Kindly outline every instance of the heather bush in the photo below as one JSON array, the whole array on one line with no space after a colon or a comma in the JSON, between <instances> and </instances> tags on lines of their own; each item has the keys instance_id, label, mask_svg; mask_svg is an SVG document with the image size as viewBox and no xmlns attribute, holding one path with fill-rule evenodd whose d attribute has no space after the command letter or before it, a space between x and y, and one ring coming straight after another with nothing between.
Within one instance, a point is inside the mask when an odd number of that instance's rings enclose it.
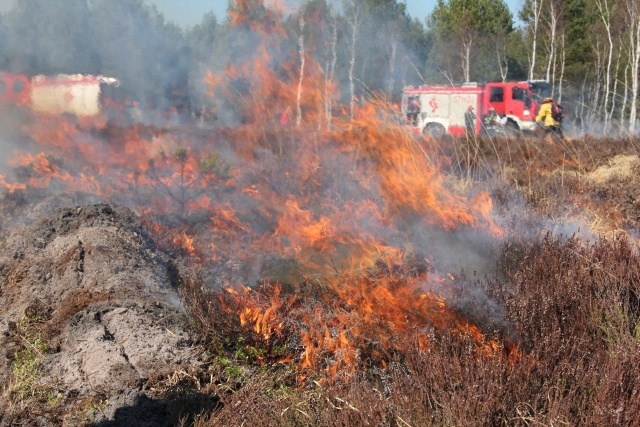
<instances>
[{"instance_id":1,"label":"heather bush","mask_svg":"<svg viewBox=\"0 0 640 427\"><path fill-rule=\"evenodd\" d=\"M196 279L182 289L192 314L203 330L220 343L238 341L264 347L265 355L245 361L250 370L232 389L220 374L210 387L220 398L220 409L198 420L195 425L319 425L497 426L562 425L634 425L637 412L640 380L634 371L640 356L640 307L640 263L629 240L585 242L576 237L560 238L547 235L538 240L512 239L505 244L500 263L500 277L476 282L498 304L504 307L504 329L493 333L486 329L487 337L505 348L496 352L479 351L479 343L471 336L443 329L414 330L392 338L394 345L386 354L386 363L363 364L359 370L346 370L333 377L324 372L299 371L294 364L278 364L274 352L275 342L265 343L229 316L225 310L231 302L222 291L202 294ZM320 316L331 317L330 305L308 304L309 300L299 296L294 305L281 304L281 316L301 316L303 310L328 310ZM298 335L284 333L277 345L285 345L295 362L302 352ZM223 345L216 350L221 352L234 350ZM282 300L293 301L289 296L281 295Z\"/></svg>"}]
</instances>

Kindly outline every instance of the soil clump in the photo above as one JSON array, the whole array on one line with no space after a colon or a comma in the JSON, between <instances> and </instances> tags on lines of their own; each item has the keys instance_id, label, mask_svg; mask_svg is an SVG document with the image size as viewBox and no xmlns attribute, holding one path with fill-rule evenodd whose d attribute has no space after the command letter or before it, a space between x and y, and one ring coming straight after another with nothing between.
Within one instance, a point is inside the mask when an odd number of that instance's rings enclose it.
<instances>
[{"instance_id":1,"label":"soil clump","mask_svg":"<svg viewBox=\"0 0 640 427\"><path fill-rule=\"evenodd\" d=\"M23 210L22 221L4 222L0 244L0 348L4 349L0 366L0 384L3 390L0 400L0 426L17 425L76 425L91 422L101 425L144 425L174 425L169 402L158 400L152 385L177 372L197 371L202 349L194 343L177 290L177 273L170 257L157 249L130 210L101 203L62 208L56 205L68 203L79 197L62 196ZM58 408L45 414L36 413L28 407L35 399L41 406Z\"/></svg>"}]
</instances>

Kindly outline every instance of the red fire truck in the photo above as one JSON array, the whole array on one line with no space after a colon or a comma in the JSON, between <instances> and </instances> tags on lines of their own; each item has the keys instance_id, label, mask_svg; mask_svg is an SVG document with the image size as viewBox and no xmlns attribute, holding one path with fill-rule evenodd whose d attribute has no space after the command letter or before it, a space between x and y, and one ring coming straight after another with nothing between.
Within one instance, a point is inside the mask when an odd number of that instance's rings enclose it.
<instances>
[{"instance_id":1,"label":"red fire truck","mask_svg":"<svg viewBox=\"0 0 640 427\"><path fill-rule=\"evenodd\" d=\"M65 75L47 76L39 75L30 78L24 75L5 73L0 73L0 105L16 105L28 108L38 113L49 114L53 115L66 113L75 115L79 117L94 116L101 111L105 88L109 86L115 86L119 83L117 79L102 76L84 75Z\"/></svg>"},{"instance_id":2,"label":"red fire truck","mask_svg":"<svg viewBox=\"0 0 640 427\"><path fill-rule=\"evenodd\" d=\"M545 81L529 81L527 82L495 82L482 84L468 83L463 85L406 87L403 92L403 100L402 105L403 113L414 128L423 133L435 137L439 137L447 133L456 136L465 135L465 125L464 114L470 106L474 108L475 119L475 133L480 134L484 132L483 119L492 107L497 114L506 116L506 128L513 132L527 132L536 130L535 118L542 100L550 94L550 85ZM411 108L419 103L419 112L416 117Z\"/></svg>"}]
</instances>

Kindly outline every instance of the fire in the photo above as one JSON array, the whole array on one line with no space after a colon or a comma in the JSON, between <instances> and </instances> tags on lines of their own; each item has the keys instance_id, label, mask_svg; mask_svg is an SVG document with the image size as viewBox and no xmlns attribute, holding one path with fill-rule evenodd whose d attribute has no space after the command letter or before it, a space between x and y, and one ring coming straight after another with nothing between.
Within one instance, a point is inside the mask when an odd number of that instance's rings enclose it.
<instances>
[{"instance_id":1,"label":"fire","mask_svg":"<svg viewBox=\"0 0 640 427\"><path fill-rule=\"evenodd\" d=\"M190 254L194 254L196 251L194 245L194 238L187 235L185 231L179 235L173 237L173 244L182 248Z\"/></svg>"},{"instance_id":2,"label":"fire","mask_svg":"<svg viewBox=\"0 0 640 427\"><path fill-rule=\"evenodd\" d=\"M432 330L449 331L461 336L472 336L479 352L499 353L499 346L453 310L432 290L452 284L453 278L443 279L429 259L428 230L441 229L443 235L469 230L495 238L503 233L491 217L492 203L487 192L471 198L458 193L430 159L425 142L401 126L380 118L379 112L390 109L383 101L360 104L355 118L337 108L331 129L324 126L326 98L335 99L336 82L326 81L321 66L308 57L300 86L298 65L291 59L275 69L272 53L278 46L278 36L284 34L278 13L263 7L261 0L241 0L230 11L231 23L265 36L252 61L232 63L220 73L208 72L205 79L218 108L236 108L238 126L214 129L206 135L133 126L88 130L63 118L37 119L26 130L39 154L20 153L10 165L23 171L24 182L10 184L0 175L0 185L11 191L46 188L91 192L116 203L124 204L145 216L156 234L171 234L170 242L222 276L228 296L236 303L226 308L243 326L268 343L287 334L297 337L302 346L298 361L303 369L328 372L333 376L344 370L356 370L365 359L384 366L397 348L396 337L416 334L424 347L428 349ZM305 112L301 128L280 125L278 118L286 108ZM231 93L232 82L244 83L244 94Z\"/></svg>"},{"instance_id":3,"label":"fire","mask_svg":"<svg viewBox=\"0 0 640 427\"><path fill-rule=\"evenodd\" d=\"M4 176L0 174L0 186L6 188L10 194L18 190L24 190L26 189L26 185L21 183L16 184L12 184L6 181L6 180Z\"/></svg>"},{"instance_id":4,"label":"fire","mask_svg":"<svg viewBox=\"0 0 640 427\"><path fill-rule=\"evenodd\" d=\"M281 286L276 286L269 297L270 305L264 310L253 302L250 289L244 289L245 309L238 314L242 325L250 325L257 334L268 340L273 334L281 332L283 327L282 321L278 319L276 314L282 306L283 302L281 298Z\"/></svg>"}]
</instances>

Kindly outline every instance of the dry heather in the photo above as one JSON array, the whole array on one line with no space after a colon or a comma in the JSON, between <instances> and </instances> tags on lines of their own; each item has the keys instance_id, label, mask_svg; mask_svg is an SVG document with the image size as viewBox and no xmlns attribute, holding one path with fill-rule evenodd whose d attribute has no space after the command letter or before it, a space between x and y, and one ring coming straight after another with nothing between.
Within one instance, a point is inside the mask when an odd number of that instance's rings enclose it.
<instances>
[{"instance_id":1,"label":"dry heather","mask_svg":"<svg viewBox=\"0 0 640 427\"><path fill-rule=\"evenodd\" d=\"M455 186L482 179L491 183L496 216L500 216L507 232L495 276L470 281L459 279L452 304L483 328L486 337L504 345L503 356L479 353L472 337L433 329L429 348L422 347L419 332L393 337L396 341L384 367L366 350L381 344L379 340L369 338L370 347L360 347L362 369L327 379L323 375L308 377L262 362L276 355L269 346L258 347L262 357L251 360L261 369L243 380L236 392L220 392L222 408L195 423L199 426L220 425L281 425L510 426L551 425L600 426L639 426L640 381L635 366L640 360L640 266L637 248L640 213L637 139L581 139L550 144L536 140L422 141L438 145L439 153ZM226 297L215 293L199 293L202 288L196 280L183 288L190 310L206 332L208 324L216 327L209 335L224 353L233 335L247 348L260 345L261 339L212 308ZM335 316L336 306L329 304L301 306L299 310L318 310L323 317ZM296 350L296 337L286 336L283 342ZM359 327L364 320L356 319L348 327Z\"/></svg>"},{"instance_id":2,"label":"dry heather","mask_svg":"<svg viewBox=\"0 0 640 427\"><path fill-rule=\"evenodd\" d=\"M198 263L166 230L140 224L128 210L102 205L84 194L32 204L33 192L16 192L3 196L0 265L0 315L6 359L0 372L3 389L0 425L123 425L400 426L529 426L533 425L636 426L640 403L640 263L636 244L640 221L637 139L583 139L549 144L534 140L418 140L447 173L448 185L462 189L480 181L491 188L495 217L506 231L491 275L459 274L447 303L451 310L437 311L439 300L434 298L431 315L423 310L428 303L414 304L410 279L432 271L422 258L407 259L402 268L382 262L358 275L343 275L332 285L303 278L280 287L268 283L250 296L240 297L211 284L216 270ZM403 314L414 327L400 330L391 318L376 316L338 297L340 289L356 289L353 284L364 284L364 290L383 288L408 305ZM376 304L364 291L353 300ZM288 260L275 260L275 268L292 268Z\"/></svg>"}]
</instances>

